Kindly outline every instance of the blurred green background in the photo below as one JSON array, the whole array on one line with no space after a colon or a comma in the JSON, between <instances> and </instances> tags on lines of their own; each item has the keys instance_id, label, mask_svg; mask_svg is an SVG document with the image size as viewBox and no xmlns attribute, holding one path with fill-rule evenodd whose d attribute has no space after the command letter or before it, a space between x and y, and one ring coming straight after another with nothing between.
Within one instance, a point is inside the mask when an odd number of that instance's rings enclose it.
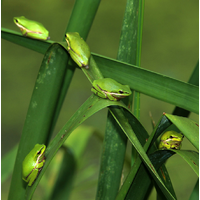
<instances>
[{"instance_id":1,"label":"blurred green background","mask_svg":"<svg viewBox=\"0 0 200 200\"><path fill-rule=\"evenodd\" d=\"M199 54L198 50L199 38L199 5L198 1L166 1L153 0L145 2L141 67L187 82L197 62ZM32 92L39 68L43 58L43 55L11 43L1 39L2 89L2 137L1 150L2 156L19 142L28 107ZM49 1L40 1L10 0L2 2L1 23L3 27L14 30L19 31L19 28L13 23L13 17L24 16L30 19L41 22L50 32L51 40L57 41L61 41L72 11L75 0ZM116 58L117 54L124 12L126 4L126 0L102 0L87 40L92 52L112 58ZM87 79L81 70L77 69L64 103L55 131L55 134L80 106L91 94L90 90L91 86ZM177 195L178 199L188 199L191 191L196 182L197 177L186 163L177 156L173 156L167 164ZM170 113L174 110L174 106L141 94L141 122L150 134L152 130L151 121L149 114L150 111L156 123L160 118L163 112ZM98 165L100 157L101 147L101 143L93 137L89 143L84 158L88 165L95 164L97 168L94 173L96 181L98 177ZM107 110L104 109L87 120L84 125L92 126L103 135L105 128ZM7 195L10 182L10 178L6 183L2 185L2 199L7 199ZM183 149L194 149L185 139L183 142ZM192 113L189 117L198 122L198 115ZM93 191L90 199L94 199L96 187L92 186ZM88 185L88 192L91 188Z\"/></svg>"}]
</instances>

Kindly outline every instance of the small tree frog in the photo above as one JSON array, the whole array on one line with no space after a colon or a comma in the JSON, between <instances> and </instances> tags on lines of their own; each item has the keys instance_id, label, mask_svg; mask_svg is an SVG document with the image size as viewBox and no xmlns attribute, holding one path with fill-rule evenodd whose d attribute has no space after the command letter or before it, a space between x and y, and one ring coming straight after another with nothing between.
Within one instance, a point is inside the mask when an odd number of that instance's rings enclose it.
<instances>
[{"instance_id":1,"label":"small tree frog","mask_svg":"<svg viewBox=\"0 0 200 200\"><path fill-rule=\"evenodd\" d=\"M22 165L22 179L27 182L28 182L28 186L31 186L36 179L39 173L42 169L44 165L45 161L45 157L44 155L46 148L46 146L42 144L43 145L37 144L35 146L29 153L25 158Z\"/></svg>"},{"instance_id":2,"label":"small tree frog","mask_svg":"<svg viewBox=\"0 0 200 200\"><path fill-rule=\"evenodd\" d=\"M68 32L67 34L66 32L65 38L67 42L68 46L68 49L67 49L72 59L77 63L79 67L85 67L87 70L89 67L89 62L90 56L91 54L90 49L86 42L81 38L78 32Z\"/></svg>"},{"instance_id":3,"label":"small tree frog","mask_svg":"<svg viewBox=\"0 0 200 200\"><path fill-rule=\"evenodd\" d=\"M23 16L19 17L15 17L13 18L14 22L20 29L23 35L34 39L45 40L46 40L50 39L49 34L49 32L41 23L34 21L28 19Z\"/></svg>"},{"instance_id":4,"label":"small tree frog","mask_svg":"<svg viewBox=\"0 0 200 200\"><path fill-rule=\"evenodd\" d=\"M174 149L179 150L181 148L182 144L181 144L184 137L185 136L181 133L178 133L174 131L169 131L165 132L161 137L161 140L159 144L159 149Z\"/></svg>"},{"instance_id":5,"label":"small tree frog","mask_svg":"<svg viewBox=\"0 0 200 200\"><path fill-rule=\"evenodd\" d=\"M94 80L92 85L93 85L92 89L90 90L93 92L98 96L102 98L107 98L113 101L117 101L127 96L131 95L132 92L131 91L128 85L122 85L114 80L110 78L106 78L102 79Z\"/></svg>"}]
</instances>

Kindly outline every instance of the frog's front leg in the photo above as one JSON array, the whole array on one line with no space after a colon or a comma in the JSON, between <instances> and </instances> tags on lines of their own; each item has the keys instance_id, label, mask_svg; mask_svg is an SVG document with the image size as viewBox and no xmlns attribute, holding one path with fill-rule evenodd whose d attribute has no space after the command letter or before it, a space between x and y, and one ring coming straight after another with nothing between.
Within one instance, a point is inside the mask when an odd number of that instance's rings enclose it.
<instances>
[{"instance_id":1,"label":"frog's front leg","mask_svg":"<svg viewBox=\"0 0 200 200\"><path fill-rule=\"evenodd\" d=\"M38 169L43 167L45 163L45 160L44 160L41 162L36 164L35 168L37 168ZM45 159L45 158L44 157L44 159Z\"/></svg>"},{"instance_id":2,"label":"frog's front leg","mask_svg":"<svg viewBox=\"0 0 200 200\"><path fill-rule=\"evenodd\" d=\"M22 33L22 35L27 36L27 31L24 29L25 30L21 29Z\"/></svg>"},{"instance_id":3,"label":"frog's front leg","mask_svg":"<svg viewBox=\"0 0 200 200\"><path fill-rule=\"evenodd\" d=\"M91 90L93 92L98 96L102 98L109 98L107 96L103 91L97 84L94 88L94 85Z\"/></svg>"},{"instance_id":4,"label":"frog's front leg","mask_svg":"<svg viewBox=\"0 0 200 200\"><path fill-rule=\"evenodd\" d=\"M120 100L116 98L111 94L113 93L107 93L107 98L112 101L117 101Z\"/></svg>"},{"instance_id":5,"label":"frog's front leg","mask_svg":"<svg viewBox=\"0 0 200 200\"><path fill-rule=\"evenodd\" d=\"M177 142L179 141L172 143L170 146L171 149L175 149L179 150L180 149L182 145L181 142Z\"/></svg>"}]
</instances>

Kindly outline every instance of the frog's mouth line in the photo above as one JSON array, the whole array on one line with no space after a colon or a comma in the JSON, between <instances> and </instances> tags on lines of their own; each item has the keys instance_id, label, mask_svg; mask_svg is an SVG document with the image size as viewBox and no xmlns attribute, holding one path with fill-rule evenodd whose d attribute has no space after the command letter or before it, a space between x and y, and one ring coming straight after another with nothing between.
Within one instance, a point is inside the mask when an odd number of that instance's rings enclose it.
<instances>
[{"instance_id":1,"label":"frog's mouth line","mask_svg":"<svg viewBox=\"0 0 200 200\"><path fill-rule=\"evenodd\" d=\"M180 145L182 141L172 141L169 139L165 140L160 140L165 144L170 144L168 142L172 143L171 144L179 146Z\"/></svg>"},{"instance_id":2,"label":"frog's mouth line","mask_svg":"<svg viewBox=\"0 0 200 200\"><path fill-rule=\"evenodd\" d=\"M36 31L32 31L19 24L16 23L16 24L20 29L21 30L26 30L26 33L33 33L38 34L42 34L42 32Z\"/></svg>"},{"instance_id":3,"label":"frog's mouth line","mask_svg":"<svg viewBox=\"0 0 200 200\"><path fill-rule=\"evenodd\" d=\"M45 158L44 153L46 152L44 151L43 153L39 155L36 161L37 163L41 163ZM41 149L42 150L44 147Z\"/></svg>"}]
</instances>

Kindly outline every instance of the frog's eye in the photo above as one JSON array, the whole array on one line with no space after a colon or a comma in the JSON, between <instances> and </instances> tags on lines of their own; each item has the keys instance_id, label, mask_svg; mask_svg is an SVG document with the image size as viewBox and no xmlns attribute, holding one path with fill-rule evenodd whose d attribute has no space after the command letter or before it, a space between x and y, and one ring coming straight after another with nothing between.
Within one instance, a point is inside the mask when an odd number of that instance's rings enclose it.
<instances>
[{"instance_id":1,"label":"frog's eye","mask_svg":"<svg viewBox=\"0 0 200 200\"><path fill-rule=\"evenodd\" d=\"M119 90L119 93L121 94L125 93L121 90Z\"/></svg>"},{"instance_id":2,"label":"frog's eye","mask_svg":"<svg viewBox=\"0 0 200 200\"><path fill-rule=\"evenodd\" d=\"M172 136L170 136L170 138L175 138Z\"/></svg>"},{"instance_id":3,"label":"frog's eye","mask_svg":"<svg viewBox=\"0 0 200 200\"><path fill-rule=\"evenodd\" d=\"M15 21L16 22L18 23L18 20L16 18Z\"/></svg>"},{"instance_id":4,"label":"frog's eye","mask_svg":"<svg viewBox=\"0 0 200 200\"><path fill-rule=\"evenodd\" d=\"M41 150L40 149L37 153L39 156L41 154Z\"/></svg>"}]
</instances>

